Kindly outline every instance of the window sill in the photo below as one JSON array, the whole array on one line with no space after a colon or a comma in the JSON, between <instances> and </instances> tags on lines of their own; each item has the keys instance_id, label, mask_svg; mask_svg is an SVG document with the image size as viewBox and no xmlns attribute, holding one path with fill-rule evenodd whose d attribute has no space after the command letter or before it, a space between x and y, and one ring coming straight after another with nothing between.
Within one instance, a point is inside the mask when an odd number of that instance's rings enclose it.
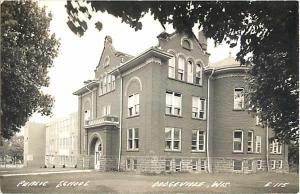
<instances>
[{"instance_id":1,"label":"window sill","mask_svg":"<svg viewBox=\"0 0 300 194\"><path fill-rule=\"evenodd\" d=\"M115 91L115 89L111 90L110 91L99 95L99 97L103 96L110 93Z\"/></svg>"},{"instance_id":2,"label":"window sill","mask_svg":"<svg viewBox=\"0 0 300 194\"><path fill-rule=\"evenodd\" d=\"M234 151L231 153L236 154L244 154L244 152L242 151Z\"/></svg>"},{"instance_id":3,"label":"window sill","mask_svg":"<svg viewBox=\"0 0 300 194\"><path fill-rule=\"evenodd\" d=\"M204 119L200 118L192 117L192 119L197 120L206 121L206 118L202 118Z\"/></svg>"},{"instance_id":4,"label":"window sill","mask_svg":"<svg viewBox=\"0 0 300 194\"><path fill-rule=\"evenodd\" d=\"M176 117L180 118L184 118L180 115L174 115L165 113L166 116Z\"/></svg>"},{"instance_id":5,"label":"window sill","mask_svg":"<svg viewBox=\"0 0 300 194\"><path fill-rule=\"evenodd\" d=\"M134 115L126 117L126 119L135 118L135 117L139 117L141 115L137 114L139 115Z\"/></svg>"},{"instance_id":6,"label":"window sill","mask_svg":"<svg viewBox=\"0 0 300 194\"><path fill-rule=\"evenodd\" d=\"M245 111L245 109L234 109L231 111Z\"/></svg>"},{"instance_id":7,"label":"window sill","mask_svg":"<svg viewBox=\"0 0 300 194\"><path fill-rule=\"evenodd\" d=\"M180 153L182 151L180 150L163 150L166 152L171 152Z\"/></svg>"},{"instance_id":8,"label":"window sill","mask_svg":"<svg viewBox=\"0 0 300 194\"><path fill-rule=\"evenodd\" d=\"M204 151L191 151L191 153L206 153L205 149Z\"/></svg>"},{"instance_id":9,"label":"window sill","mask_svg":"<svg viewBox=\"0 0 300 194\"><path fill-rule=\"evenodd\" d=\"M133 149L135 150L126 150L126 152L139 152L139 150L137 149Z\"/></svg>"},{"instance_id":10,"label":"window sill","mask_svg":"<svg viewBox=\"0 0 300 194\"><path fill-rule=\"evenodd\" d=\"M276 155L282 155L282 153L271 153L269 154Z\"/></svg>"},{"instance_id":11,"label":"window sill","mask_svg":"<svg viewBox=\"0 0 300 194\"><path fill-rule=\"evenodd\" d=\"M175 79L177 78L167 77L171 80L172 80L187 84L196 86L201 87L203 87L203 84L201 84L191 83L183 80Z\"/></svg>"}]
</instances>

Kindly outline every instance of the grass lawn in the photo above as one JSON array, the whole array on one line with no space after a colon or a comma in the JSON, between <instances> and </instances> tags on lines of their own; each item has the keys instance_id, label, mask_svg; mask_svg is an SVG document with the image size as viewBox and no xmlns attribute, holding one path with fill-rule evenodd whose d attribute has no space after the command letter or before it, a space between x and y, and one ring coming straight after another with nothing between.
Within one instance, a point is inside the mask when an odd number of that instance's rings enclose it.
<instances>
[{"instance_id":1,"label":"grass lawn","mask_svg":"<svg viewBox=\"0 0 300 194\"><path fill-rule=\"evenodd\" d=\"M299 179L298 174L274 174L270 173L252 174L245 175L241 174L221 173L223 174L205 174L183 173L172 174L152 176L141 175L125 172L94 172L69 173L63 174L35 175L1 177L1 191L5 193L35 193L50 192L54 193L65 192L69 193L82 192L136 192L134 193L151 192L155 193L160 192L174 192L179 193L198 192L209 192L262 193L298 193ZM31 182L34 181L39 181L40 185L38 186L25 186L26 182ZM70 186L70 181L74 185L74 181L81 182L82 186ZM56 187L62 180L65 184L65 186ZM24 184L19 183L23 181Z\"/></svg>"}]
</instances>

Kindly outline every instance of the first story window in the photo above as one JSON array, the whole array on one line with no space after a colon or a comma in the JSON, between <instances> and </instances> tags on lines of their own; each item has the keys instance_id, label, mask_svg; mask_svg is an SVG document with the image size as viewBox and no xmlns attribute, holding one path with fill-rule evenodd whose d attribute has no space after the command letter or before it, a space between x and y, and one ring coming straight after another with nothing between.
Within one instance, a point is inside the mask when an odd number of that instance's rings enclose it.
<instances>
[{"instance_id":1,"label":"first story window","mask_svg":"<svg viewBox=\"0 0 300 194\"><path fill-rule=\"evenodd\" d=\"M234 91L234 110L240 110L244 109L244 88L235 88Z\"/></svg>"},{"instance_id":2,"label":"first story window","mask_svg":"<svg viewBox=\"0 0 300 194\"><path fill-rule=\"evenodd\" d=\"M233 160L233 170L238 171L242 170L243 164L242 160Z\"/></svg>"},{"instance_id":3,"label":"first story window","mask_svg":"<svg viewBox=\"0 0 300 194\"><path fill-rule=\"evenodd\" d=\"M126 169L131 169L131 163L130 159L127 159L126 162Z\"/></svg>"},{"instance_id":4,"label":"first story window","mask_svg":"<svg viewBox=\"0 0 300 194\"><path fill-rule=\"evenodd\" d=\"M205 160L201 160L200 163L200 169L201 171L205 171L206 169L206 164L205 166L206 162Z\"/></svg>"},{"instance_id":5,"label":"first story window","mask_svg":"<svg viewBox=\"0 0 300 194\"><path fill-rule=\"evenodd\" d=\"M270 153L275 154L281 154L282 148L282 146L280 142L279 143L277 139L276 139L272 141L270 145Z\"/></svg>"},{"instance_id":6,"label":"first story window","mask_svg":"<svg viewBox=\"0 0 300 194\"><path fill-rule=\"evenodd\" d=\"M192 160L192 169L193 171L197 171L197 165L198 161L196 160Z\"/></svg>"},{"instance_id":7,"label":"first story window","mask_svg":"<svg viewBox=\"0 0 300 194\"><path fill-rule=\"evenodd\" d=\"M128 116L132 116L139 115L139 94L133 94L129 96L128 99Z\"/></svg>"},{"instance_id":8,"label":"first story window","mask_svg":"<svg viewBox=\"0 0 300 194\"><path fill-rule=\"evenodd\" d=\"M133 169L136 170L137 168L137 160L133 160Z\"/></svg>"},{"instance_id":9,"label":"first story window","mask_svg":"<svg viewBox=\"0 0 300 194\"><path fill-rule=\"evenodd\" d=\"M176 159L175 162L175 170L176 172L181 171L181 160L180 159Z\"/></svg>"},{"instance_id":10,"label":"first story window","mask_svg":"<svg viewBox=\"0 0 300 194\"><path fill-rule=\"evenodd\" d=\"M255 141L255 152L257 153L261 153L261 136L256 136Z\"/></svg>"},{"instance_id":11,"label":"first story window","mask_svg":"<svg viewBox=\"0 0 300 194\"><path fill-rule=\"evenodd\" d=\"M139 148L139 129L137 128L131 128L127 130L127 150L138 150Z\"/></svg>"},{"instance_id":12,"label":"first story window","mask_svg":"<svg viewBox=\"0 0 300 194\"><path fill-rule=\"evenodd\" d=\"M283 168L283 161L282 160L278 160L278 168L281 169Z\"/></svg>"},{"instance_id":13,"label":"first story window","mask_svg":"<svg viewBox=\"0 0 300 194\"><path fill-rule=\"evenodd\" d=\"M252 170L252 165L253 161L252 160L248 160L248 170L252 171L250 170Z\"/></svg>"},{"instance_id":14,"label":"first story window","mask_svg":"<svg viewBox=\"0 0 300 194\"><path fill-rule=\"evenodd\" d=\"M254 135L253 131L248 131L248 146L247 151L249 152L253 152L253 143Z\"/></svg>"},{"instance_id":15,"label":"first story window","mask_svg":"<svg viewBox=\"0 0 300 194\"><path fill-rule=\"evenodd\" d=\"M275 160L271 160L271 169L276 169L276 161Z\"/></svg>"},{"instance_id":16,"label":"first story window","mask_svg":"<svg viewBox=\"0 0 300 194\"><path fill-rule=\"evenodd\" d=\"M181 114L181 109L182 95L180 93L167 91L166 94L166 114L180 116Z\"/></svg>"},{"instance_id":17,"label":"first story window","mask_svg":"<svg viewBox=\"0 0 300 194\"><path fill-rule=\"evenodd\" d=\"M168 158L165 162L165 169L166 171L170 171L171 169L171 160L169 159Z\"/></svg>"},{"instance_id":18,"label":"first story window","mask_svg":"<svg viewBox=\"0 0 300 194\"><path fill-rule=\"evenodd\" d=\"M205 151L205 132L200 130L192 130L192 151Z\"/></svg>"},{"instance_id":19,"label":"first story window","mask_svg":"<svg viewBox=\"0 0 300 194\"><path fill-rule=\"evenodd\" d=\"M233 133L233 152L243 152L243 131L241 130L235 130Z\"/></svg>"},{"instance_id":20,"label":"first story window","mask_svg":"<svg viewBox=\"0 0 300 194\"><path fill-rule=\"evenodd\" d=\"M257 169L262 169L262 160L257 160Z\"/></svg>"},{"instance_id":21,"label":"first story window","mask_svg":"<svg viewBox=\"0 0 300 194\"><path fill-rule=\"evenodd\" d=\"M180 151L181 149L181 129L179 128L165 128L165 150L168 151Z\"/></svg>"},{"instance_id":22,"label":"first story window","mask_svg":"<svg viewBox=\"0 0 300 194\"><path fill-rule=\"evenodd\" d=\"M206 119L206 100L203 98L196 97L192 97L192 118Z\"/></svg>"}]
</instances>

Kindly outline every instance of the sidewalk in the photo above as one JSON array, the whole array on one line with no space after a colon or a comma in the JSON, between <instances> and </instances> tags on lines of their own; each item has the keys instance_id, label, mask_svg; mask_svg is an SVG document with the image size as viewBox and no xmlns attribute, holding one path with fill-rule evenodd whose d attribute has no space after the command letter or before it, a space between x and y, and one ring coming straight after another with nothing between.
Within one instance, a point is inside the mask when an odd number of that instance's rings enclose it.
<instances>
[{"instance_id":1,"label":"sidewalk","mask_svg":"<svg viewBox=\"0 0 300 194\"><path fill-rule=\"evenodd\" d=\"M94 170L85 170L73 168L0 168L0 176L4 177L5 176L17 176L30 175L34 175L51 174L65 173L84 172L90 172Z\"/></svg>"}]
</instances>

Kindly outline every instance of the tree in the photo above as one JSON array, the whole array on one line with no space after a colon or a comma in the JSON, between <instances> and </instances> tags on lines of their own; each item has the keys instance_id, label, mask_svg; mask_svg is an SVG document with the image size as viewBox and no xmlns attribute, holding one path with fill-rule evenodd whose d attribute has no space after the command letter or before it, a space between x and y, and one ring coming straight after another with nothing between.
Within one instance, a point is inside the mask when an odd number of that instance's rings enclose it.
<instances>
[{"instance_id":1,"label":"tree","mask_svg":"<svg viewBox=\"0 0 300 194\"><path fill-rule=\"evenodd\" d=\"M108 13L119 18L136 30L142 29L142 24L139 20L147 13L151 13L155 19L159 21L164 28L164 24L172 24L175 29L180 32L185 31L190 34L193 26L198 24L198 28L203 30L206 37L215 39L215 45L224 41L232 47L236 46L238 41L240 41L240 50L236 57L242 64L250 67L248 82L249 86L247 95L253 110L260 109L262 118L265 123L268 121L269 126L274 130L276 137L283 141L289 142L291 140L298 142L299 136L299 119L298 98L299 94L298 55L298 42L299 38L298 29L298 2L255 2L251 1L239 2L228 2L224 1L208 2L191 1L175 2L165 1L167 2L106 2L91 1L86 3L78 2L76 3L67 1L66 7L69 18L67 24L72 31L81 37L88 28L87 22L92 16L89 7L91 7L93 12L99 11ZM102 24L97 21L97 28L101 30Z\"/></svg>"},{"instance_id":2,"label":"tree","mask_svg":"<svg viewBox=\"0 0 300 194\"><path fill-rule=\"evenodd\" d=\"M19 131L20 127L24 125L28 119L34 112L38 112L44 115L50 115L54 100L50 95L42 93L41 89L49 85L48 69L53 66L53 60L58 54L59 43L54 34L51 34L49 28L51 19L51 15L46 14L45 10L38 7L37 2L29 1L6 1L1 4L1 72L2 94L1 105L3 113L2 120L2 125L3 129L2 134L4 138L9 138Z\"/></svg>"},{"instance_id":3,"label":"tree","mask_svg":"<svg viewBox=\"0 0 300 194\"><path fill-rule=\"evenodd\" d=\"M24 136L13 136L10 140L10 144L8 152L8 155L18 160L23 160L24 144Z\"/></svg>"}]
</instances>

